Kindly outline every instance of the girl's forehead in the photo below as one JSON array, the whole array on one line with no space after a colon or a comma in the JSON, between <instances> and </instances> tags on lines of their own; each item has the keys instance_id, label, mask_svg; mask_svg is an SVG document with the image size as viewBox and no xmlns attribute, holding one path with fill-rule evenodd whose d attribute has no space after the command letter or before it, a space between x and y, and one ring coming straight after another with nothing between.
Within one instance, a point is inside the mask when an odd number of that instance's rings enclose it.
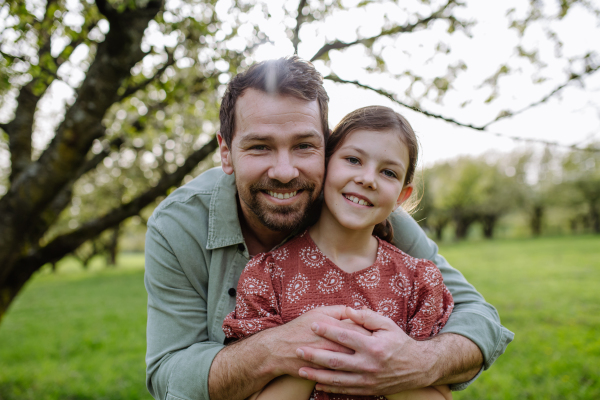
<instances>
[{"instance_id":1,"label":"girl's forehead","mask_svg":"<svg viewBox=\"0 0 600 400\"><path fill-rule=\"evenodd\" d=\"M357 130L348 134L342 142L336 152L341 151L349 151L380 159L380 161L401 161L406 166L409 160L409 153L407 145L404 141L401 133L394 130L375 131L371 130Z\"/></svg>"}]
</instances>

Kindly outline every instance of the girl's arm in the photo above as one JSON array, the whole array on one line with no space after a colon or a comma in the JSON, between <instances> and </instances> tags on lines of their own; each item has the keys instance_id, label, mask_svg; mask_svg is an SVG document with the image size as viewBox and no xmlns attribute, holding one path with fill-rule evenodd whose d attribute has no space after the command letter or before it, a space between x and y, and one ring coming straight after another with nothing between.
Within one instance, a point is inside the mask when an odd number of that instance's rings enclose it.
<instances>
[{"instance_id":1,"label":"girl's arm","mask_svg":"<svg viewBox=\"0 0 600 400\"><path fill-rule=\"evenodd\" d=\"M289 375L283 375L273 380L260 391L249 397L248 400L308 400L313 390L316 383L308 380L293 377Z\"/></svg>"}]
</instances>

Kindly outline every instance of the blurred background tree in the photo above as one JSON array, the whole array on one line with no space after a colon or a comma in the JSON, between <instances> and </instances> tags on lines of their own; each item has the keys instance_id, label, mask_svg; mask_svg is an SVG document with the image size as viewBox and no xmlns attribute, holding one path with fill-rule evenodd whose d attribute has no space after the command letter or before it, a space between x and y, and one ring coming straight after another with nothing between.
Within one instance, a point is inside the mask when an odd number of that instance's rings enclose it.
<instances>
[{"instance_id":1,"label":"blurred background tree","mask_svg":"<svg viewBox=\"0 0 600 400\"><path fill-rule=\"evenodd\" d=\"M291 1L279 2L208 0L171 1L153 0L49 0L45 2L6 0L0 1L0 91L2 108L0 158L0 319L28 279L43 266L75 252L83 260L100 249L113 257L122 227L142 227L156 203L171 191L220 161L215 153L218 124L218 102L230 77L253 62L262 43L269 42L273 14L277 12L295 52L315 63L328 81L356 86L391 97L393 101L450 123L484 131L492 124L543 103L572 82L579 82L600 69L595 53L587 51L562 56L560 34L550 22L566 18L574 10L597 17L597 10L586 1L531 3L519 12L511 10L506 17L506 24L524 40L516 47L518 69L525 63L538 75L531 85L544 83L543 71L549 66L526 42L529 30L542 29L557 49L553 57L565 67L562 81L542 98L516 109L493 105L499 96L498 82L515 71L515 65L501 64L492 76L475 84L488 93L486 101L496 116L485 123L460 122L442 115L444 97L453 90L455 80L469 67L461 60L450 57L453 40L468 39L474 20L464 17L464 7L456 1ZM492 237L497 219L511 207L509 194L491 182L514 185L513 180L481 160L456 160L456 176L445 166L432 177L432 201L425 195L423 206L434 206L423 221L440 234L450 219L455 222L456 237L464 237L473 221L484 220L486 235ZM343 52L361 54L363 71L398 89L390 92L337 70L331 56ZM597 215L597 202L575 172L598 167L574 157L568 164L574 174L564 178L573 184L590 215ZM320 31L356 11L372 16L363 20L350 38ZM402 45L407 41L422 42L428 57L414 61ZM422 71L422 64L433 62L436 73ZM455 176L461 184L445 185Z\"/></svg>"}]
</instances>

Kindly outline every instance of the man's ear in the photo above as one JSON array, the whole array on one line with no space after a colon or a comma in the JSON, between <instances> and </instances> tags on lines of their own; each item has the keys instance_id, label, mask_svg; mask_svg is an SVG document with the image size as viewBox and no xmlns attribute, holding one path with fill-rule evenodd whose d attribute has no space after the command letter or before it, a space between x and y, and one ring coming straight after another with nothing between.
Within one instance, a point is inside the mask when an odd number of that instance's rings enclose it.
<instances>
[{"instance_id":1,"label":"man's ear","mask_svg":"<svg viewBox=\"0 0 600 400\"><path fill-rule=\"evenodd\" d=\"M234 172L231 157L231 152L223 138L220 132L218 132L217 135L218 142L221 159L221 165L223 170L226 174L230 175Z\"/></svg>"},{"instance_id":2,"label":"man's ear","mask_svg":"<svg viewBox=\"0 0 600 400\"><path fill-rule=\"evenodd\" d=\"M413 192L413 184L411 183L412 184L405 185L400 194L397 200L394 210L396 209L410 197Z\"/></svg>"}]
</instances>

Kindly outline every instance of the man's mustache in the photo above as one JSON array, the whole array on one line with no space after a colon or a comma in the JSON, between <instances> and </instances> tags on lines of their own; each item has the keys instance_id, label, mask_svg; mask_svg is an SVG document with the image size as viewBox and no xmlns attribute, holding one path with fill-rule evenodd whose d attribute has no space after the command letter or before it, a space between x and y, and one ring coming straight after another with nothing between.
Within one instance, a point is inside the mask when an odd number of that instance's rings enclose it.
<instances>
[{"instance_id":1,"label":"man's mustache","mask_svg":"<svg viewBox=\"0 0 600 400\"><path fill-rule=\"evenodd\" d=\"M269 179L264 179L249 186L250 192L267 191L288 190L292 191L303 190L314 190L316 186L314 183L300 179L296 178L287 183L283 183L277 180Z\"/></svg>"}]
</instances>

